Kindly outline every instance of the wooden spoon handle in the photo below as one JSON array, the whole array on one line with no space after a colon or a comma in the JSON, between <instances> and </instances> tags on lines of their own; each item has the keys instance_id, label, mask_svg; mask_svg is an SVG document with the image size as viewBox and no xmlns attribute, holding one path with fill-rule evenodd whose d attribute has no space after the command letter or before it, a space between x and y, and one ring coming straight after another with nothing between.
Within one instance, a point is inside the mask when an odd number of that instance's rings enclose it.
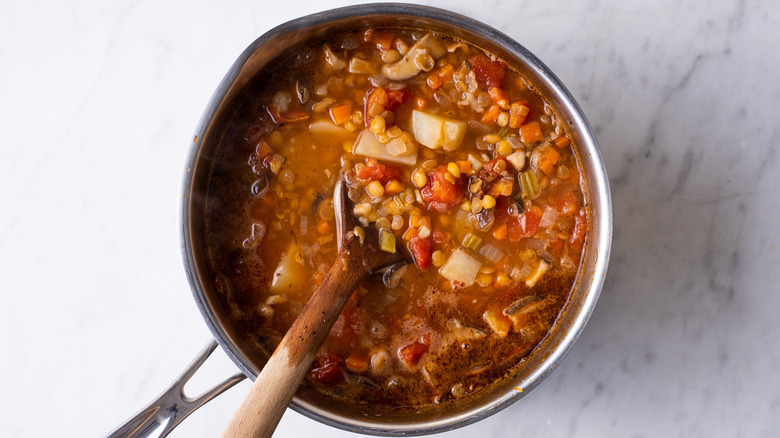
<instances>
[{"instance_id":1,"label":"wooden spoon handle","mask_svg":"<svg viewBox=\"0 0 780 438\"><path fill-rule=\"evenodd\" d=\"M222 438L267 437L271 436L335 321L354 290L369 275L366 270L347 262L351 258L339 256L321 285L303 309L264 367L222 434Z\"/></svg>"}]
</instances>

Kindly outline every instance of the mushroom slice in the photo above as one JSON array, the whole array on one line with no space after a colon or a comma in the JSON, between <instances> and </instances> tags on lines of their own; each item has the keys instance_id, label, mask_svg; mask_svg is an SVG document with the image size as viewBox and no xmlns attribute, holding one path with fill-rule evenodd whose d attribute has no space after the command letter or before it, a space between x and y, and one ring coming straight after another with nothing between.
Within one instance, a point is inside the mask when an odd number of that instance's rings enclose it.
<instances>
[{"instance_id":1,"label":"mushroom slice","mask_svg":"<svg viewBox=\"0 0 780 438\"><path fill-rule=\"evenodd\" d=\"M402 59L392 64L387 64L382 68L382 72L388 79L396 81L410 79L422 71L421 63L416 61L418 57L427 54L435 61L441 57L446 53L446 49L441 44L432 34L428 33L411 47Z\"/></svg>"}]
</instances>

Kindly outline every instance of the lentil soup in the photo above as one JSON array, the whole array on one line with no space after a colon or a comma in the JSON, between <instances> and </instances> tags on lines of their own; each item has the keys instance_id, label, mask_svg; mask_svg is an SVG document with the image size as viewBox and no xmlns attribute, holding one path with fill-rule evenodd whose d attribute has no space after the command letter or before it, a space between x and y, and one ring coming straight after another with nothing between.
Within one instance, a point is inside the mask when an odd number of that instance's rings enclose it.
<instances>
[{"instance_id":1,"label":"lentil soup","mask_svg":"<svg viewBox=\"0 0 780 438\"><path fill-rule=\"evenodd\" d=\"M348 233L359 240L376 232L382 251L408 251L414 264L394 268L365 282L351 297L314 362L304 384L343 402L392 409L444 404L480 391L511 372L542 341L567 301L577 274L587 227L583 183L565 123L527 81L499 59L475 47L443 35L406 29L378 28L337 35L302 48L246 87L244 99L222 137L209 184L205 223L210 269L216 280L218 297L233 323L260 349L271 353L337 257L332 192L339 178L345 179L361 225Z\"/></svg>"}]
</instances>

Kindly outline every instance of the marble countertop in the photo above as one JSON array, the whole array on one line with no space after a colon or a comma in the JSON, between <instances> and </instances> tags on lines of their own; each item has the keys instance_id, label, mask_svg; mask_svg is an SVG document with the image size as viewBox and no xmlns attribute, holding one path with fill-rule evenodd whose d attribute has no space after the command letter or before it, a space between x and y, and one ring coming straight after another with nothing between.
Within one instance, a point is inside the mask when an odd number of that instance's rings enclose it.
<instances>
[{"instance_id":1,"label":"marble countertop","mask_svg":"<svg viewBox=\"0 0 780 438\"><path fill-rule=\"evenodd\" d=\"M780 260L779 241L780 188L780 80L780 9L773 1L657 1L653 2L427 1L478 19L514 37L552 68L583 107L599 139L612 186L615 225L612 258L600 302L582 336L558 369L532 393L494 417L441 436L650 437L777 436L780 432ZM191 296L180 257L178 211L182 171L192 133L214 89L239 53L264 31L300 15L347 4L339 1L265 3L256 1L217 2L92 0L76 2L4 2L0 16L0 269L1 345L0 436L104 436L163 390L211 338ZM245 381L191 415L171 437L211 437L219 434L250 384ZM276 436L351 436L287 410ZM237 371L223 353L217 352L195 384L204 387Z\"/></svg>"}]
</instances>

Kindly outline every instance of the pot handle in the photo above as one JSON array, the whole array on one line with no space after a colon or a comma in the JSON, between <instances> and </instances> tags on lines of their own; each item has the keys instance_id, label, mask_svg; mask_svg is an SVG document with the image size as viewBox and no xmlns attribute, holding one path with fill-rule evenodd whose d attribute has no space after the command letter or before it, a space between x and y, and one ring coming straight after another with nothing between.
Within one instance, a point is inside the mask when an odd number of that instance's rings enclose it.
<instances>
[{"instance_id":1,"label":"pot handle","mask_svg":"<svg viewBox=\"0 0 780 438\"><path fill-rule=\"evenodd\" d=\"M122 425L109 434L107 438L165 437L185 418L198 408L215 397L244 379L246 376L242 373L238 373L218 384L198 397L191 398L184 394L184 386L205 362L218 345L216 341L212 339L209 343L187 367L182 373L167 389L148 405Z\"/></svg>"}]
</instances>

